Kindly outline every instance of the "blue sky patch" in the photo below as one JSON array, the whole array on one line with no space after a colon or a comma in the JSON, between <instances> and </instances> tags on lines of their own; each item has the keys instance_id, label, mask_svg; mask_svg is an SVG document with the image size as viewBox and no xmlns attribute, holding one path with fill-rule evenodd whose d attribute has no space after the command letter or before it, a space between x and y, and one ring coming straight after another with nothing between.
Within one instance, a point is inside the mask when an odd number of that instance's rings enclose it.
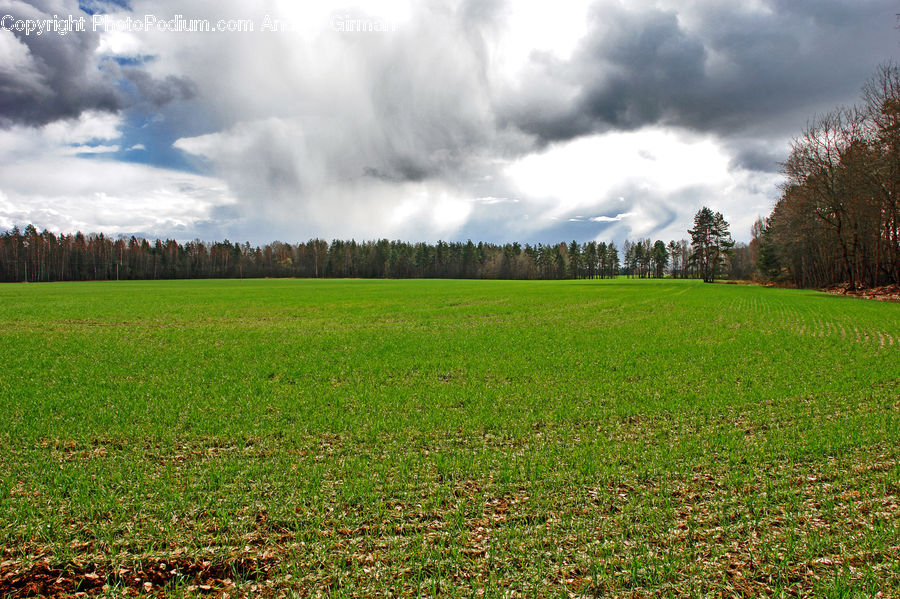
<instances>
[{"instance_id":1,"label":"blue sky patch","mask_svg":"<svg viewBox=\"0 0 900 599\"><path fill-rule=\"evenodd\" d=\"M117 10L131 10L130 4L129 0L79 0L78 6L80 10L90 15L99 14L103 14Z\"/></svg>"}]
</instances>

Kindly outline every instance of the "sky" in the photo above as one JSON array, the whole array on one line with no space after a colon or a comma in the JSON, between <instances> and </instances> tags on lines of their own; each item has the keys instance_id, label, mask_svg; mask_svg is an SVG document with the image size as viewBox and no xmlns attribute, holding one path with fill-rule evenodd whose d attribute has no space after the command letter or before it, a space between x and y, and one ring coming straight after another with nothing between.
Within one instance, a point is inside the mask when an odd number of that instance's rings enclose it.
<instances>
[{"instance_id":1,"label":"sky","mask_svg":"<svg viewBox=\"0 0 900 599\"><path fill-rule=\"evenodd\" d=\"M558 0L552 3L492 0L239 1L235 0L0 0L0 231L30 223L57 232L96 232L164 238L294 243L312 238L438 240L539 243L683 238L701 205L723 213L736 240L748 241L752 221L771 210L780 193L779 162L787 158L791 141L815 115L856 102L862 85L879 64L898 59L897 0Z\"/></svg>"}]
</instances>

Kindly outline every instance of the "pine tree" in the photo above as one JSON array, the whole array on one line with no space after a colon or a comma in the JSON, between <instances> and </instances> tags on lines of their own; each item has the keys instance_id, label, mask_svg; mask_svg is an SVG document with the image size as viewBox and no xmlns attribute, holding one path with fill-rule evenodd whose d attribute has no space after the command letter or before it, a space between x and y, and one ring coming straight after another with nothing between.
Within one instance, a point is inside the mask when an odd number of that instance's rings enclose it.
<instances>
[{"instance_id":1,"label":"pine tree","mask_svg":"<svg viewBox=\"0 0 900 599\"><path fill-rule=\"evenodd\" d=\"M734 243L728 230L728 225L721 213L714 213L708 208L704 206L694 217L694 228L687 231L691 236L693 249L692 260L696 265L704 282L714 282L720 266L729 254Z\"/></svg>"}]
</instances>

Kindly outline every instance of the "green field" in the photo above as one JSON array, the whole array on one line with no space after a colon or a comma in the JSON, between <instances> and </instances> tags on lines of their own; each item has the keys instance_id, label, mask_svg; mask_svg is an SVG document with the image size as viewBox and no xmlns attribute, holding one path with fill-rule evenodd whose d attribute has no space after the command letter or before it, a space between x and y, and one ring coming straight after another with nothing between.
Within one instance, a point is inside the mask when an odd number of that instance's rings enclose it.
<instances>
[{"instance_id":1,"label":"green field","mask_svg":"<svg viewBox=\"0 0 900 599\"><path fill-rule=\"evenodd\" d=\"M42 580L61 579L42 593L196 595L588 597L900 596L900 305L800 291L682 281L619 280L561 282L318 280L199 281L8 285L0 288L0 593L25 597Z\"/></svg>"}]
</instances>

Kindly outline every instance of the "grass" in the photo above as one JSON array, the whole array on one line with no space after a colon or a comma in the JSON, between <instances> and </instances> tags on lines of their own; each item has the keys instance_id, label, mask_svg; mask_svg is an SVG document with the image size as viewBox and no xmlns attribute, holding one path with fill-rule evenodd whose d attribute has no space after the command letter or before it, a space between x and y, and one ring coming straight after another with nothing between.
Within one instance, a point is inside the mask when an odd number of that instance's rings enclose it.
<instances>
[{"instance_id":1,"label":"grass","mask_svg":"<svg viewBox=\"0 0 900 599\"><path fill-rule=\"evenodd\" d=\"M859 597L900 593L900 306L810 292L677 281L618 280L561 282L268 280L9 285L0 288L0 544L7 582L41 566L100 596L150 592L175 597L209 593L315 596L642 597L780 596Z\"/></svg>"}]
</instances>

